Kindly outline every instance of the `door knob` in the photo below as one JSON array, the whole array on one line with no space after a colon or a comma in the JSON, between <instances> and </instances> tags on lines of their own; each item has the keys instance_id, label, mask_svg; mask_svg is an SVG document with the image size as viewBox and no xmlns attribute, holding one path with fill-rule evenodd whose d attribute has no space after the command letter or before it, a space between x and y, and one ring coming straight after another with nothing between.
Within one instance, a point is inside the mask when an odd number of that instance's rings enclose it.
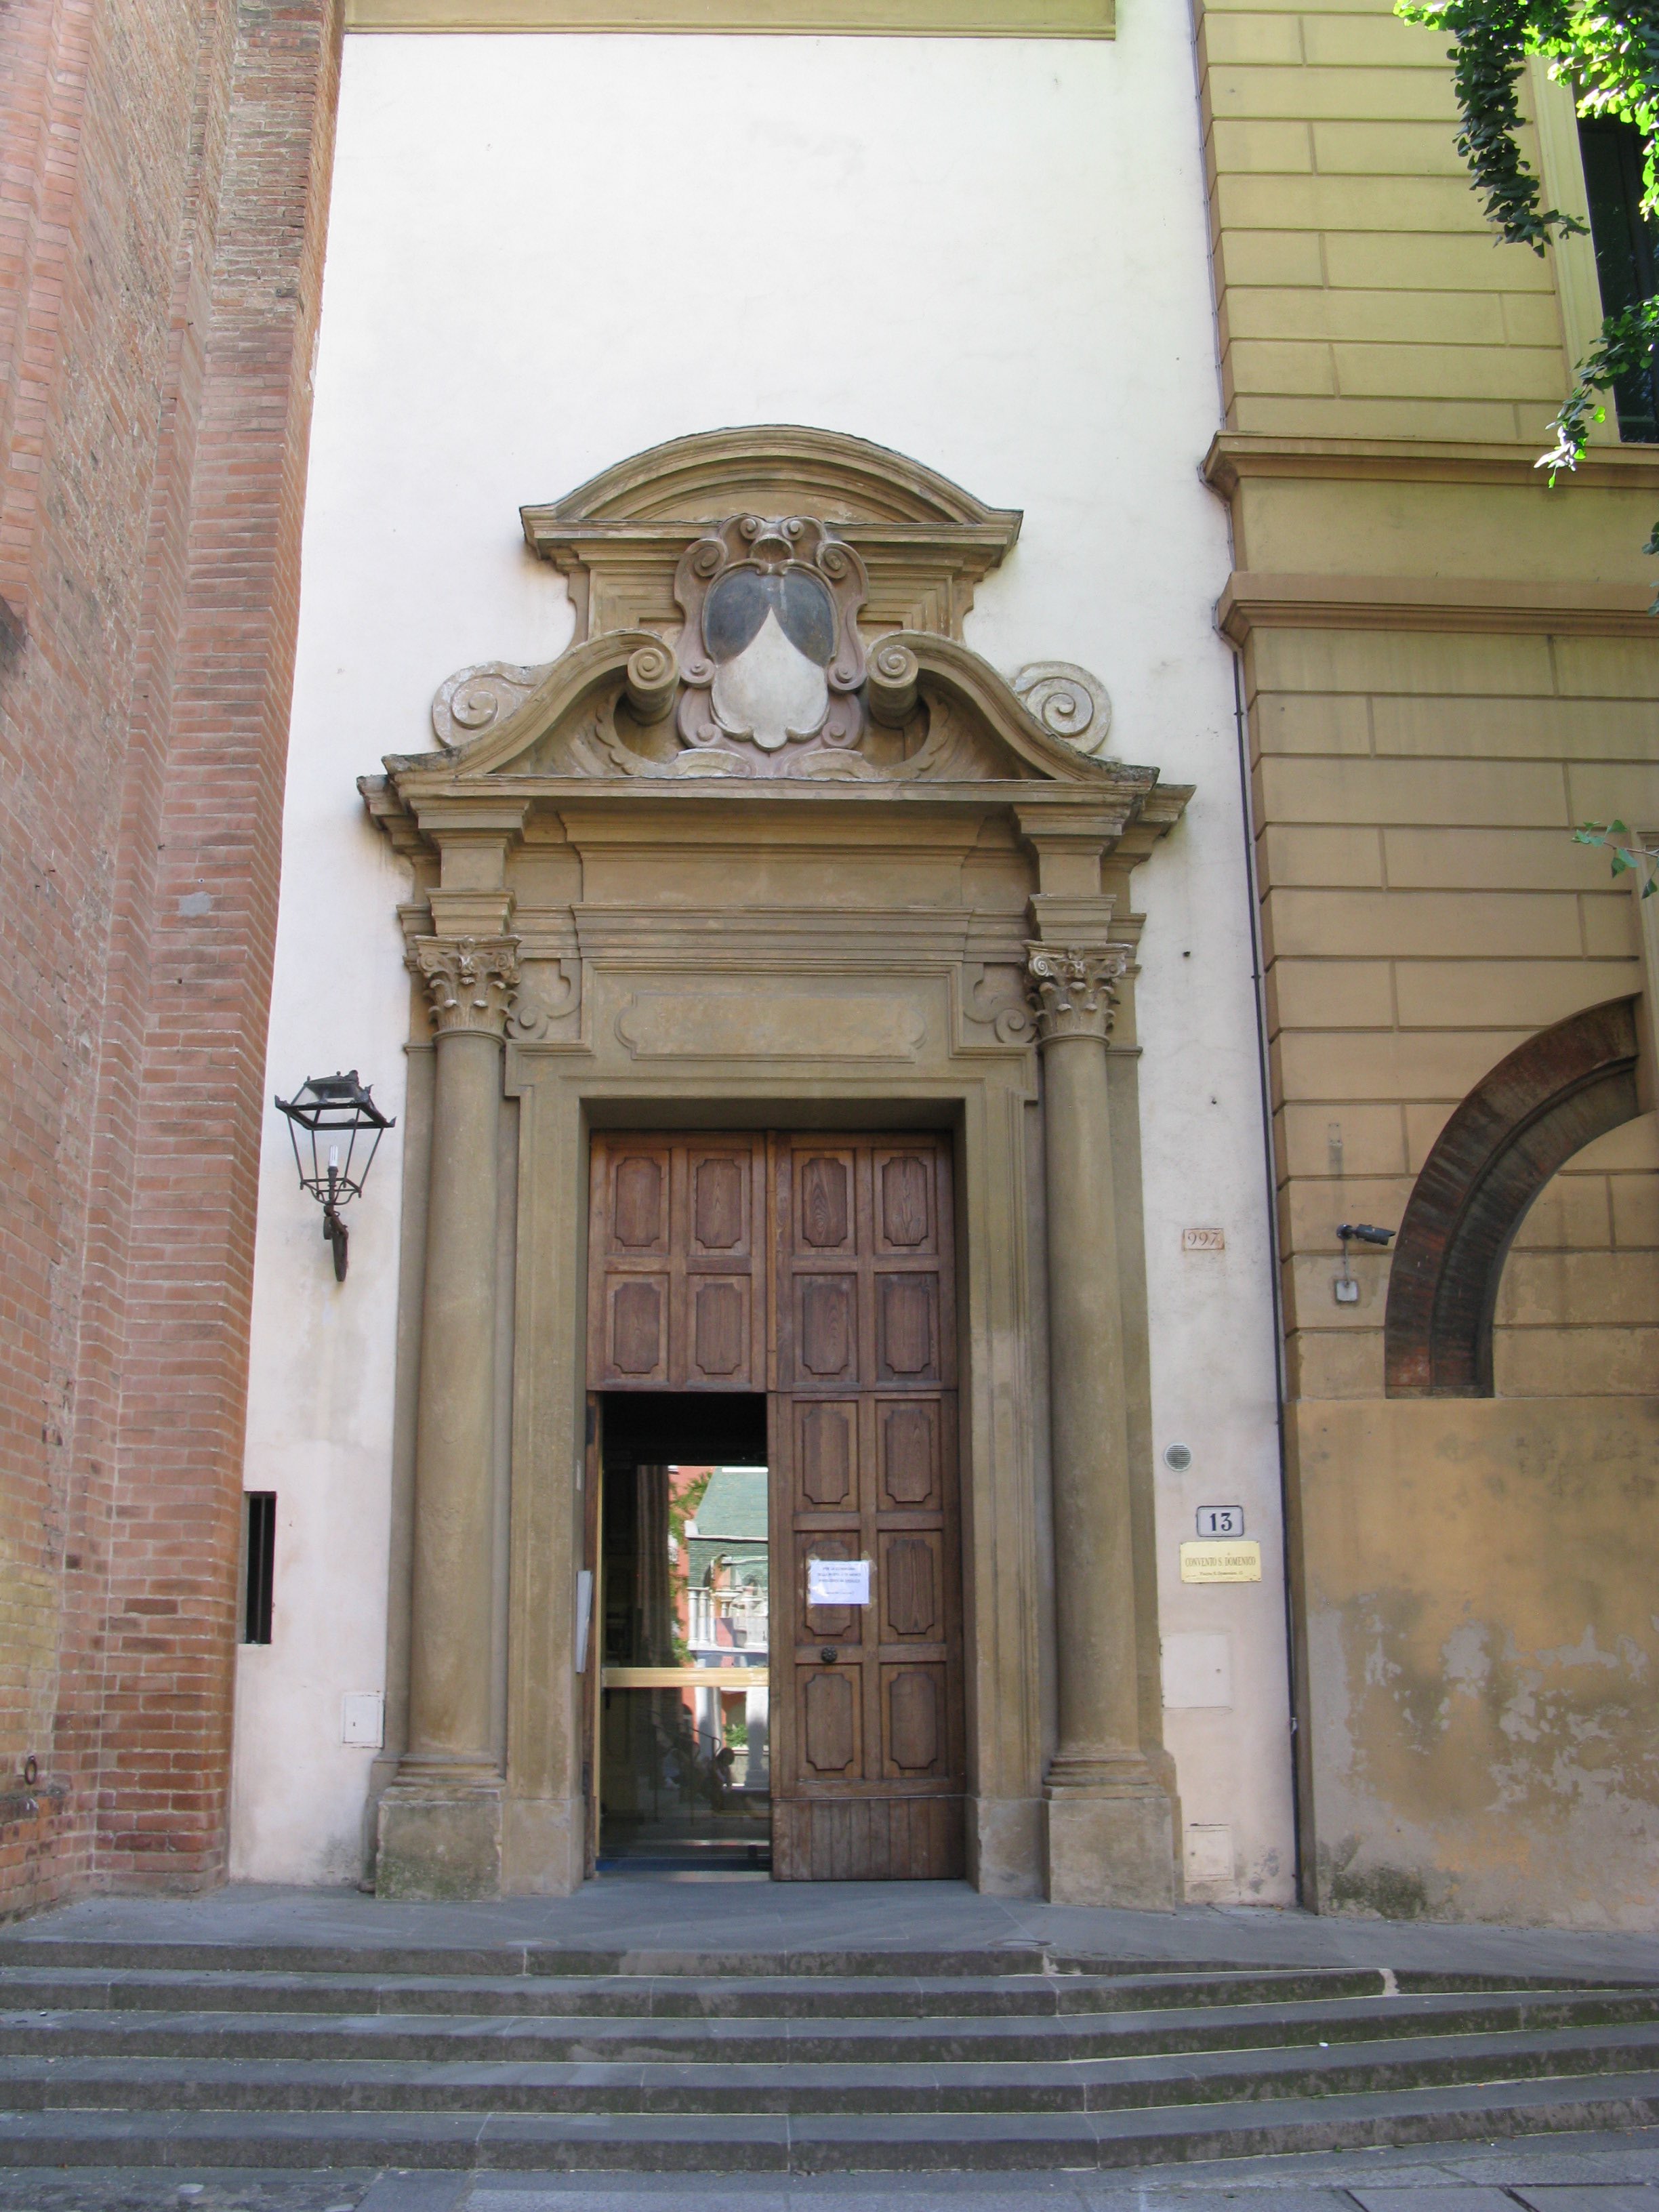
<instances>
[{"instance_id":1,"label":"door knob","mask_svg":"<svg viewBox=\"0 0 1659 2212\"><path fill-rule=\"evenodd\" d=\"M823 1647L820 1653L821 1662L827 1666L836 1663L839 1655L837 1649L831 1647Z\"/></svg>"}]
</instances>

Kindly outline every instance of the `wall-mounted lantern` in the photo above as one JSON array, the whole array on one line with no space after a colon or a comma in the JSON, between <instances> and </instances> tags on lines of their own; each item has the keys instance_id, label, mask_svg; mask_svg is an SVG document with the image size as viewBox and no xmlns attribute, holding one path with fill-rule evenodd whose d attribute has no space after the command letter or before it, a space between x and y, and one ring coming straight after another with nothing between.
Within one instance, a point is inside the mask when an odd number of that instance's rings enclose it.
<instances>
[{"instance_id":1,"label":"wall-mounted lantern","mask_svg":"<svg viewBox=\"0 0 1659 2212\"><path fill-rule=\"evenodd\" d=\"M338 1210L362 1192L382 1134L396 1123L374 1103L370 1088L361 1084L356 1069L329 1077L307 1079L290 1102L276 1097L275 1105L288 1117L301 1183L323 1206L323 1237L331 1246L337 1281L345 1280L348 1263L348 1231ZM309 1144L301 1151L300 1132L306 1132ZM358 1158L359 1139L364 1140L362 1157Z\"/></svg>"}]
</instances>

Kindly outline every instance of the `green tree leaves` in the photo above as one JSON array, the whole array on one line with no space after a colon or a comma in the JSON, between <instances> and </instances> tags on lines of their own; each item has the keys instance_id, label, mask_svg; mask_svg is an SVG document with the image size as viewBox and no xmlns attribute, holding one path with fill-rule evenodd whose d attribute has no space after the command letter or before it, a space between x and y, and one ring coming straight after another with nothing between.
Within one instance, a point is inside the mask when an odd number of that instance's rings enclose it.
<instances>
[{"instance_id":1,"label":"green tree leaves","mask_svg":"<svg viewBox=\"0 0 1659 2212\"><path fill-rule=\"evenodd\" d=\"M1571 86L1580 116L1608 116L1634 125L1643 137L1643 212L1648 221L1659 220L1659 0L1605 0L1599 6L1579 0L1398 0L1396 13L1406 20L1449 33L1455 88L1462 125L1457 142L1500 239L1543 252L1548 240L1586 228L1558 209L1543 209L1540 183L1520 149L1519 82L1528 55L1544 57L1553 76ZM1659 296L1650 296L1605 318L1598 342L1577 368L1573 387L1550 427L1557 443L1539 460L1553 482L1560 469L1573 470L1585 454L1589 428L1605 411L1597 401L1620 378L1648 367L1659 338ZM1659 524L1643 550L1659 556Z\"/></svg>"}]
</instances>

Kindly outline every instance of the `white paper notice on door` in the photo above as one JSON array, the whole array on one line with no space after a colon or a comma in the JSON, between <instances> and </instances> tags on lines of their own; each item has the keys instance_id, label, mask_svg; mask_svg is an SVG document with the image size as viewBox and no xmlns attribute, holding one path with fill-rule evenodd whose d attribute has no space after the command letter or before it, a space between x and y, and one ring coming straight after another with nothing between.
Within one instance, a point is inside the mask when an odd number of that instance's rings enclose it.
<instances>
[{"instance_id":1,"label":"white paper notice on door","mask_svg":"<svg viewBox=\"0 0 1659 2212\"><path fill-rule=\"evenodd\" d=\"M811 1559L808 1562L808 1604L812 1607L867 1606L870 1602L870 1561Z\"/></svg>"}]
</instances>

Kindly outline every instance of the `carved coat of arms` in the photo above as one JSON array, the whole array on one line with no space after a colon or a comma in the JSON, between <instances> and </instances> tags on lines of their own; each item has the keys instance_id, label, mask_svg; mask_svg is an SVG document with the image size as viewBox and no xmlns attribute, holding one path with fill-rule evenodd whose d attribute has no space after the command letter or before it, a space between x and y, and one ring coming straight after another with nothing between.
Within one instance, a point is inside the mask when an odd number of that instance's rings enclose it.
<instances>
[{"instance_id":1,"label":"carved coat of arms","mask_svg":"<svg viewBox=\"0 0 1659 2212\"><path fill-rule=\"evenodd\" d=\"M685 620L677 654L681 684L678 726L688 746L744 756L855 745L866 725L860 690L866 669L856 617L867 590L864 567L857 554L818 520L743 515L731 519L690 546L678 564L673 588Z\"/></svg>"}]
</instances>

